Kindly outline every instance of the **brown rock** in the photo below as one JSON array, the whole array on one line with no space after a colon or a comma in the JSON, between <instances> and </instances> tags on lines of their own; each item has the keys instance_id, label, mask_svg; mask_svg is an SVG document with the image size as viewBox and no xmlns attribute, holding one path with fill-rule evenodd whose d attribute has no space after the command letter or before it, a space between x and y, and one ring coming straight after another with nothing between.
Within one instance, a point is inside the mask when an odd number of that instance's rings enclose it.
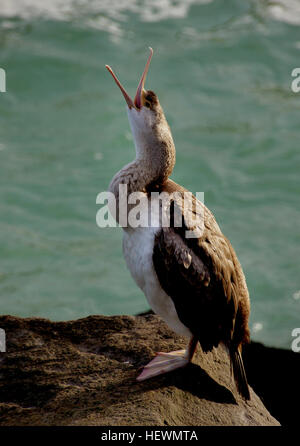
<instances>
[{"instance_id":1,"label":"brown rock","mask_svg":"<svg viewBox=\"0 0 300 446\"><path fill-rule=\"evenodd\" d=\"M192 364L185 368L141 383L136 382L138 368L147 363L157 351L169 351L185 347L186 340L174 334L156 315L135 316L93 316L75 321L55 322L38 318L25 319L8 316L0 316L0 327L5 330L7 339L7 352L0 355L0 425L93 425L106 426L129 425L164 425L181 426L214 425L280 425L266 409L257 395L251 389L251 402L245 402L240 398L230 377L230 368L227 354L220 348L204 355L199 347Z\"/></svg>"}]
</instances>

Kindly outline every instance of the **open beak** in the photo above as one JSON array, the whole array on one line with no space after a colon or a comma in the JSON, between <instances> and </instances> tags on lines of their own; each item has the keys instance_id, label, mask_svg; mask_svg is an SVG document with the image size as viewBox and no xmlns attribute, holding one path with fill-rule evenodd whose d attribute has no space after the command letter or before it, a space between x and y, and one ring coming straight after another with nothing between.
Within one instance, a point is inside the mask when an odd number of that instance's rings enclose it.
<instances>
[{"instance_id":1,"label":"open beak","mask_svg":"<svg viewBox=\"0 0 300 446\"><path fill-rule=\"evenodd\" d=\"M153 52L152 48L148 48L150 49L150 54L147 61L145 68L139 83L137 89L135 97L133 101L124 88L113 71L110 66L106 65L107 70L108 70L114 79L116 83L120 89L125 99L127 104L130 109L133 107L139 110L142 108L144 101L143 92L144 94L144 86L146 78L150 64L153 53Z\"/></svg>"}]
</instances>

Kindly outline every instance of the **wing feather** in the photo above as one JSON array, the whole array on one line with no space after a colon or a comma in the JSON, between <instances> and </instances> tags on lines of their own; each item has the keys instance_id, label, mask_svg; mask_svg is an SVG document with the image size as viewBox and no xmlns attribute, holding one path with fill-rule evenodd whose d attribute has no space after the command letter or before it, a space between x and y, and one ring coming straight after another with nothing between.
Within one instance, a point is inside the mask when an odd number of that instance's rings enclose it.
<instances>
[{"instance_id":1,"label":"wing feather","mask_svg":"<svg viewBox=\"0 0 300 446\"><path fill-rule=\"evenodd\" d=\"M171 207L171 216L174 216L174 210L179 209L182 214L183 220L183 227L177 227L173 224L169 227L163 227L156 237L154 246L153 261L156 272L161 285L165 291L173 300L180 320L187 326L198 339L204 351L210 350L222 341L228 344L233 342L237 345L248 340L249 336L248 324L249 308L249 298L246 284L242 270L235 253L230 243L222 233L211 212L193 196L183 199L184 189L169 180L164 186L164 190L175 195ZM195 238L185 238L186 231L193 231L200 235ZM238 316L239 328L235 324L238 312Z\"/></svg>"}]
</instances>

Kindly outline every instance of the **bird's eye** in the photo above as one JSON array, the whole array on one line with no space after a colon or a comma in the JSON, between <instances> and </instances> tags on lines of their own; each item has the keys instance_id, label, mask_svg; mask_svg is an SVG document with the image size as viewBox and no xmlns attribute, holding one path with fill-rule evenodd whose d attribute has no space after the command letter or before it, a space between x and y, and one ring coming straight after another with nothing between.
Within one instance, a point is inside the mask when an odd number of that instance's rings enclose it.
<instances>
[{"instance_id":1,"label":"bird's eye","mask_svg":"<svg viewBox=\"0 0 300 446\"><path fill-rule=\"evenodd\" d=\"M151 105L149 101L145 101L145 105L148 109L149 107L150 109Z\"/></svg>"}]
</instances>

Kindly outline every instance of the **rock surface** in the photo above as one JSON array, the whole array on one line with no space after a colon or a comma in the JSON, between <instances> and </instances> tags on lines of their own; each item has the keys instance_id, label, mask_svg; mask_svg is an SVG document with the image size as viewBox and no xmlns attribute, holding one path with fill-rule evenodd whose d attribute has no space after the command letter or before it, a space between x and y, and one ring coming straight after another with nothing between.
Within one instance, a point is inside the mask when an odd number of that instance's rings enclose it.
<instances>
[{"instance_id":1,"label":"rock surface","mask_svg":"<svg viewBox=\"0 0 300 446\"><path fill-rule=\"evenodd\" d=\"M156 315L135 316L91 316L80 320L64 322L52 322L46 319L34 318L25 319L8 316L0 316L0 327L6 331L6 353L0 353L0 425L93 425L106 426L129 425L158 425L186 426L209 425L279 425L278 421L273 418L251 388L251 402L244 402L237 393L234 384L231 380L228 356L221 347L205 355L199 347L192 364L185 368L141 383L136 382L137 369L152 359L156 351L168 351L186 347L186 340L176 335Z\"/></svg>"}]
</instances>

